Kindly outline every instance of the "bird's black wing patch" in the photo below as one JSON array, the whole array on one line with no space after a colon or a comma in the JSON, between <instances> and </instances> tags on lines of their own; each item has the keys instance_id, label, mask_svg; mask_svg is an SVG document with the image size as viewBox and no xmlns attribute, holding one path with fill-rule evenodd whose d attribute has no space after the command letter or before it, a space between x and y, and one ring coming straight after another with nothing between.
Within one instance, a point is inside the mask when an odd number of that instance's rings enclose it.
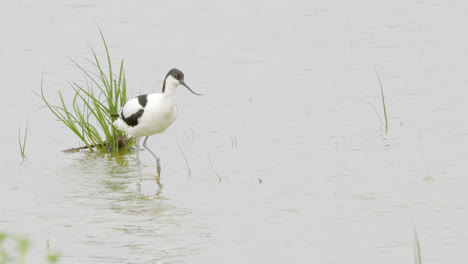
<instances>
[{"instance_id":1,"label":"bird's black wing patch","mask_svg":"<svg viewBox=\"0 0 468 264\"><path fill-rule=\"evenodd\" d=\"M145 95L141 95L137 97L138 99L139 104L143 107L145 107L147 103L148 99L147 101L147 94L143 94Z\"/></svg>"},{"instance_id":2,"label":"bird's black wing patch","mask_svg":"<svg viewBox=\"0 0 468 264\"><path fill-rule=\"evenodd\" d=\"M126 102L122 108L120 112L120 118L129 126L133 127L137 125L138 125L138 119L143 115L144 111L144 109L141 109L131 115L127 117L125 117L123 109L125 108ZM148 100L147 96L149 95L145 94L136 97L137 100L139 105L144 108L146 105Z\"/></svg>"},{"instance_id":3,"label":"bird's black wing patch","mask_svg":"<svg viewBox=\"0 0 468 264\"><path fill-rule=\"evenodd\" d=\"M128 117L125 117L122 111L121 113L121 117L124 122L129 126L133 127L137 125L138 125L138 119L143 115L144 111L145 110L141 109L139 111L135 113Z\"/></svg>"}]
</instances>

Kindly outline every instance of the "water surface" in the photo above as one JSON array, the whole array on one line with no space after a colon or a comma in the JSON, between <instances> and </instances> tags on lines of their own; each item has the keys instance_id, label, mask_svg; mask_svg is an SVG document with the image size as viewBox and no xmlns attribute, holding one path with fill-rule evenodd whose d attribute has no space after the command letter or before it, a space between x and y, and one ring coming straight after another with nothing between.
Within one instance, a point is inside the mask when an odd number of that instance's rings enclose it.
<instances>
[{"instance_id":1,"label":"water surface","mask_svg":"<svg viewBox=\"0 0 468 264\"><path fill-rule=\"evenodd\" d=\"M468 6L464 1L454 0L442 3L431 1L354 2L338 1L276 1L224 2L118 1L111 4L104 1L22 1L6 3L0 14L2 49L0 55L2 122L0 171L0 230L27 235L34 244L30 259L42 257L47 240L52 249L60 251L64 263L410 263L413 257L413 222L418 231L424 261L430 263L448 263L466 259L468 220L466 206L468 119L464 112L467 100L468 39L465 28ZM53 100L57 100L58 89L71 96L67 81L83 81L83 75L71 65L67 55L82 62L90 55L88 43L102 56L103 52L95 20L102 29L116 64L124 56L130 96L160 91L165 73L172 67L183 69L189 86L206 96L196 97L182 89L178 93L179 118L169 130L150 139L148 144L161 158L163 168L161 181L155 181L154 161L148 153L142 153L144 180L140 182L134 154L117 158L88 153L65 153L61 150L80 145L78 139L50 114L31 90L38 91L43 72L45 93ZM374 69L379 71L385 91L390 132L386 135L374 110L366 102L373 104L382 116L379 85ZM24 126L28 116L30 129L26 148L27 160L21 163L17 142L18 125ZM192 174L188 175L178 142L185 151Z\"/></svg>"}]
</instances>

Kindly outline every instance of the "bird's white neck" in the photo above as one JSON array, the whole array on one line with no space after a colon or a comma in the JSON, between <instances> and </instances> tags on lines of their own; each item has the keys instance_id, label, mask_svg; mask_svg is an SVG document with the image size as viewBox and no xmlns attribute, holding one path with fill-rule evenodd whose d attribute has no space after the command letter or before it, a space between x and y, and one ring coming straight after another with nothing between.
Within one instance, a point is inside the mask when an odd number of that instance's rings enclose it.
<instances>
[{"instance_id":1,"label":"bird's white neck","mask_svg":"<svg viewBox=\"0 0 468 264\"><path fill-rule=\"evenodd\" d=\"M166 79L165 81L164 88L165 86L164 91L163 93L165 97L175 97L176 91L176 89L180 83L179 82L178 80L169 75Z\"/></svg>"}]
</instances>

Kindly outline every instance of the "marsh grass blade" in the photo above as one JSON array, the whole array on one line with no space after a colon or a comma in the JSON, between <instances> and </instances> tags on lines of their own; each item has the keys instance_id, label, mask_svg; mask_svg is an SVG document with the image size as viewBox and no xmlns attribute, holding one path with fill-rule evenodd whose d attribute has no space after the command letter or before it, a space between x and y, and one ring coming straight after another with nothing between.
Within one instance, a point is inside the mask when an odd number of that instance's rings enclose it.
<instances>
[{"instance_id":1,"label":"marsh grass blade","mask_svg":"<svg viewBox=\"0 0 468 264\"><path fill-rule=\"evenodd\" d=\"M21 135L21 128L19 125L18 140L19 144L20 152L21 155L23 160L25 159L25 150L27 137L28 129L29 118L28 117L26 124L26 126L24 136L22 140Z\"/></svg>"},{"instance_id":2,"label":"marsh grass blade","mask_svg":"<svg viewBox=\"0 0 468 264\"><path fill-rule=\"evenodd\" d=\"M358 99L361 100L363 102L364 102L371 106L375 112L379 120L382 127L384 126L382 119L379 114L378 111L373 104L369 102L362 99Z\"/></svg>"},{"instance_id":3,"label":"marsh grass blade","mask_svg":"<svg viewBox=\"0 0 468 264\"><path fill-rule=\"evenodd\" d=\"M222 179L221 178L214 168L213 163L212 163L210 155L208 153L207 157L208 155L208 159L210 164L213 171L217 177L219 182L221 182Z\"/></svg>"},{"instance_id":4,"label":"marsh grass blade","mask_svg":"<svg viewBox=\"0 0 468 264\"><path fill-rule=\"evenodd\" d=\"M417 233L415 227L414 229L414 260L415 264L422 264L421 251L420 245Z\"/></svg>"},{"instance_id":5,"label":"marsh grass blade","mask_svg":"<svg viewBox=\"0 0 468 264\"><path fill-rule=\"evenodd\" d=\"M386 108L385 99L383 88L383 86L378 72L376 68L374 68L375 71L378 79L381 91L381 95L383 107L385 122L385 130L387 135L388 133L388 121Z\"/></svg>"},{"instance_id":6,"label":"marsh grass blade","mask_svg":"<svg viewBox=\"0 0 468 264\"><path fill-rule=\"evenodd\" d=\"M187 172L190 178L191 173L192 175L190 168L190 167L187 160L184 152L183 151L183 150L180 145L178 141L177 143L182 154L187 167Z\"/></svg>"}]
</instances>

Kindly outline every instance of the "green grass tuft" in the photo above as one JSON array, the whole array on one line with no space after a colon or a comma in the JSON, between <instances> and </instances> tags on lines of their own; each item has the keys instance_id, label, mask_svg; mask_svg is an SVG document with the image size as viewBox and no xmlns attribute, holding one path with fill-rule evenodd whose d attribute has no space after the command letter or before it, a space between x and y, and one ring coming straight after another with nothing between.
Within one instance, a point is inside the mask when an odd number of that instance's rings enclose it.
<instances>
[{"instance_id":1,"label":"green grass tuft","mask_svg":"<svg viewBox=\"0 0 468 264\"><path fill-rule=\"evenodd\" d=\"M67 106L60 90L59 92L60 104L55 106L47 100L44 94L43 87L43 80L41 80L41 98L51 112L73 132L90 151L96 150L104 152L116 152L123 149L127 149L135 144L136 140L130 137L126 134L116 129L112 123L118 118L111 115L116 114L126 101L126 82L124 68L124 60L122 59L120 63L120 67L117 75L113 72L110 53L102 31L99 29L105 50L107 62L107 69L105 69L92 47L91 49L93 60L88 60L91 65L92 70L89 70L82 66L74 60L70 58L73 64L84 74L86 81L84 85L73 82L69 84L75 93L71 105Z\"/></svg>"},{"instance_id":2,"label":"green grass tuft","mask_svg":"<svg viewBox=\"0 0 468 264\"><path fill-rule=\"evenodd\" d=\"M31 243L28 238L24 235L15 235L4 232L0 232L0 264L14 263L23 264L27 263L28 252L30 251L31 247ZM51 264L57 263L60 257L60 253L51 251L47 247L46 261Z\"/></svg>"}]
</instances>

